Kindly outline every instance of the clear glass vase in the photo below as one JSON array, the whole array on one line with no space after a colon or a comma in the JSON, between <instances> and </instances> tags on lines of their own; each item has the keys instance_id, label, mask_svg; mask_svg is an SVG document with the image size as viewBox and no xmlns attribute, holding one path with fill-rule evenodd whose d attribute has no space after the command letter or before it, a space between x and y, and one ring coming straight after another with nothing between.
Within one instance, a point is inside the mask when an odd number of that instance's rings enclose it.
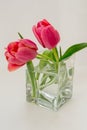
<instances>
[{"instance_id":1,"label":"clear glass vase","mask_svg":"<svg viewBox=\"0 0 87 130\"><path fill-rule=\"evenodd\" d=\"M39 105L44 107L49 108L56 111L65 103L72 97L73 80L74 66L74 56L72 56L68 58L59 62L58 64L44 60L39 61L38 59L33 60L33 69L30 70L27 66L26 75L26 100L29 102L33 102ZM32 83L33 81L33 85Z\"/></svg>"}]
</instances>

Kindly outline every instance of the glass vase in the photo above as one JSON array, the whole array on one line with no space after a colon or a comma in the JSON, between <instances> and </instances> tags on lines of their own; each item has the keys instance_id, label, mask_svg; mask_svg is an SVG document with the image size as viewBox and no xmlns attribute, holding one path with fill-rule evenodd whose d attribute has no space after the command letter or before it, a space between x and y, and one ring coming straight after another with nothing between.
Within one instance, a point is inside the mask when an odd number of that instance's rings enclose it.
<instances>
[{"instance_id":1,"label":"glass vase","mask_svg":"<svg viewBox=\"0 0 87 130\"><path fill-rule=\"evenodd\" d=\"M43 60L39 61L39 59L35 59L31 64L30 62L31 67L33 64L33 68L31 70L28 65L26 71L26 99L28 102L32 102L41 106L52 109L52 110L56 111L65 103L72 97L73 82L74 66L74 56L72 56L68 58L59 62L58 64L56 63L50 62L47 60Z\"/></svg>"}]
</instances>

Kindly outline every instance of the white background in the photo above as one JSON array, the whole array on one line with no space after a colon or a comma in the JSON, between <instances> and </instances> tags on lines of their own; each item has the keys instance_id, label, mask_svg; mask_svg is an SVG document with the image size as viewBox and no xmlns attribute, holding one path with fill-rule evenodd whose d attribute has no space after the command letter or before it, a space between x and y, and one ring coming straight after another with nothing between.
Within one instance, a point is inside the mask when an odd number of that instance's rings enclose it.
<instances>
[{"instance_id":1,"label":"white background","mask_svg":"<svg viewBox=\"0 0 87 130\"><path fill-rule=\"evenodd\" d=\"M60 32L61 38L60 44L64 50L71 45L82 42L87 42L87 1L85 0L13 0L0 0L0 130L87 130L87 49L85 49L80 52L76 55L75 64L74 86L72 99L66 104L60 108L58 112L54 112L26 102L25 99L25 66L14 72L8 72L7 67L7 62L5 59L4 55L5 49L4 49L8 44L10 42L19 39L17 32L21 32L24 37L33 40L37 42L32 32L32 26L44 18L45 18Z\"/></svg>"}]
</instances>

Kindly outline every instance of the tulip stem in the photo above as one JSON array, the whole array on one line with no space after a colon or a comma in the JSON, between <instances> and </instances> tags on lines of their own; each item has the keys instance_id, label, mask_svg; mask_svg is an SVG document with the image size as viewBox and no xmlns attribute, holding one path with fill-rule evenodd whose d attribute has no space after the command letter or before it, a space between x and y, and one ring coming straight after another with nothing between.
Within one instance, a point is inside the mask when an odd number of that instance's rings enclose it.
<instances>
[{"instance_id":1,"label":"tulip stem","mask_svg":"<svg viewBox=\"0 0 87 130\"><path fill-rule=\"evenodd\" d=\"M55 63L55 61L51 58L46 55L42 54L38 54L37 57L38 58L47 60L51 61Z\"/></svg>"},{"instance_id":2,"label":"tulip stem","mask_svg":"<svg viewBox=\"0 0 87 130\"><path fill-rule=\"evenodd\" d=\"M33 92L32 96L35 98L36 96L36 91L37 85L35 77L34 67L32 61L31 61L27 62L28 75L29 74L32 86Z\"/></svg>"},{"instance_id":3,"label":"tulip stem","mask_svg":"<svg viewBox=\"0 0 87 130\"><path fill-rule=\"evenodd\" d=\"M59 57L58 52L56 46L54 49L53 47L53 51L56 61L58 62L59 61Z\"/></svg>"},{"instance_id":4,"label":"tulip stem","mask_svg":"<svg viewBox=\"0 0 87 130\"><path fill-rule=\"evenodd\" d=\"M53 54L54 54L57 65L56 63L56 69L58 73L58 68L59 56L57 48L56 47L51 50L53 50Z\"/></svg>"}]
</instances>

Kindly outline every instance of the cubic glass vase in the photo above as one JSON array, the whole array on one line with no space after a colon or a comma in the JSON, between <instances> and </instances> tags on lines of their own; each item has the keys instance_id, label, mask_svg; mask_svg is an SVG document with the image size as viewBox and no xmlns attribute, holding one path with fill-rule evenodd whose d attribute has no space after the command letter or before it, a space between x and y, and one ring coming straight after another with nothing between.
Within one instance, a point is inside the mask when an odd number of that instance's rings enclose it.
<instances>
[{"instance_id":1,"label":"cubic glass vase","mask_svg":"<svg viewBox=\"0 0 87 130\"><path fill-rule=\"evenodd\" d=\"M28 102L32 102L41 106L52 109L52 110L56 111L72 97L73 82L74 66L74 56L72 56L64 60L58 62L58 64L56 63L50 62L47 60L43 60L39 61L39 59L36 59L32 61L31 65L33 65L33 67L31 70L27 65L26 74L26 99Z\"/></svg>"}]
</instances>

